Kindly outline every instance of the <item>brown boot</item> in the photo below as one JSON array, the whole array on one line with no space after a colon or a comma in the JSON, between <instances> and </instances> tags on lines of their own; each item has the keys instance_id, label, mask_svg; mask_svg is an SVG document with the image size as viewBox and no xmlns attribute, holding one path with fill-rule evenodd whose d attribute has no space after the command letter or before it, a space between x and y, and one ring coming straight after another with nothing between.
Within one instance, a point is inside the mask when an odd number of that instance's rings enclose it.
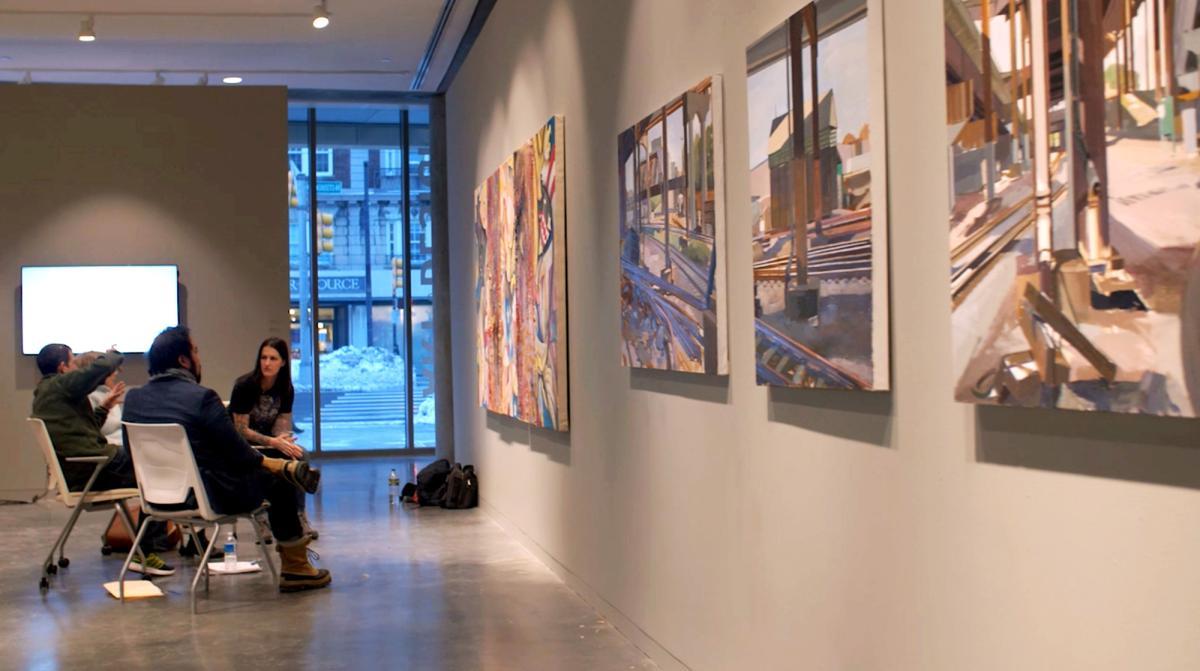
<instances>
[{"instance_id":1,"label":"brown boot","mask_svg":"<svg viewBox=\"0 0 1200 671\"><path fill-rule=\"evenodd\" d=\"M287 541L277 541L277 549L281 558L281 567L279 587L281 592L290 592L327 587L331 581L331 575L328 570L315 568L309 561L308 546L312 539L306 535L298 539Z\"/></svg>"}]
</instances>

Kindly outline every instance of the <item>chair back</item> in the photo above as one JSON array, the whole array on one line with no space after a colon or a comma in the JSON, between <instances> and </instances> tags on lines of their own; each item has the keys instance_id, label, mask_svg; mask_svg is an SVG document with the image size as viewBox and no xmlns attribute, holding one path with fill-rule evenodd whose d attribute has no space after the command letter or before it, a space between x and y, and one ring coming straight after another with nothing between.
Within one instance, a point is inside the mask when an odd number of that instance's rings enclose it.
<instances>
[{"instance_id":1,"label":"chair back","mask_svg":"<svg viewBox=\"0 0 1200 671\"><path fill-rule=\"evenodd\" d=\"M184 428L178 424L147 424L122 422L128 436L128 443L143 507L148 513L166 516L198 515L208 521L220 517L211 507L197 467L192 449ZM189 492L194 494L196 507L183 509L179 507L188 501Z\"/></svg>"},{"instance_id":2,"label":"chair back","mask_svg":"<svg viewBox=\"0 0 1200 671\"><path fill-rule=\"evenodd\" d=\"M45 461L53 483L53 487L57 489L59 500L68 506L73 505L74 501L78 494L73 495L69 490L59 461L46 425L42 419L30 417L26 420Z\"/></svg>"}]
</instances>

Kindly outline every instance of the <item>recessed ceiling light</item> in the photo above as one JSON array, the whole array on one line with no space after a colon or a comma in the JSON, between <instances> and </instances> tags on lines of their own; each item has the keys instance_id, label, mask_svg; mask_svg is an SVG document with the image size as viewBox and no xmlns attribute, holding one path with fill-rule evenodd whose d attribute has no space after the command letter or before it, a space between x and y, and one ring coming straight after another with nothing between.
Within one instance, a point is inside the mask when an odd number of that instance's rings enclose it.
<instances>
[{"instance_id":1,"label":"recessed ceiling light","mask_svg":"<svg viewBox=\"0 0 1200 671\"><path fill-rule=\"evenodd\" d=\"M389 63L393 62L393 59L389 57L384 57L380 59L381 64L382 63Z\"/></svg>"},{"instance_id":2,"label":"recessed ceiling light","mask_svg":"<svg viewBox=\"0 0 1200 671\"><path fill-rule=\"evenodd\" d=\"M2 55L1 57L0 55L0 62L7 62L12 60L11 56Z\"/></svg>"},{"instance_id":3,"label":"recessed ceiling light","mask_svg":"<svg viewBox=\"0 0 1200 671\"><path fill-rule=\"evenodd\" d=\"M238 76L227 76L222 79L223 83L230 84L238 84L243 82L243 78Z\"/></svg>"},{"instance_id":4,"label":"recessed ceiling light","mask_svg":"<svg viewBox=\"0 0 1200 671\"><path fill-rule=\"evenodd\" d=\"M315 6L313 12L312 24L315 29L322 29L330 25L330 15L326 7L326 0L321 0L320 4Z\"/></svg>"},{"instance_id":5,"label":"recessed ceiling light","mask_svg":"<svg viewBox=\"0 0 1200 671\"><path fill-rule=\"evenodd\" d=\"M93 42L96 40L96 36L94 28L94 17L89 16L81 22L81 27L77 37L78 41L83 42Z\"/></svg>"}]
</instances>

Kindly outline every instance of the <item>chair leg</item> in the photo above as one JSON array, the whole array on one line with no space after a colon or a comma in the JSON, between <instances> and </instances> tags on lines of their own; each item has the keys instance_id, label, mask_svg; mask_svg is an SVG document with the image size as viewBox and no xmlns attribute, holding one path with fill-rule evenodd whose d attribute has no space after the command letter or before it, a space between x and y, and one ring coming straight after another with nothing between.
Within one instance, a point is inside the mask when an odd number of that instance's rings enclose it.
<instances>
[{"instance_id":1,"label":"chair leg","mask_svg":"<svg viewBox=\"0 0 1200 671\"><path fill-rule=\"evenodd\" d=\"M128 571L129 566L135 554L141 555L139 548L143 536L148 525L142 524L137 534L133 541L133 545L124 562L119 577L119 598L123 604L125 600L125 577ZM145 570L145 563L142 563L143 571ZM143 556L141 561L146 562Z\"/></svg>"},{"instance_id":2,"label":"chair leg","mask_svg":"<svg viewBox=\"0 0 1200 671\"><path fill-rule=\"evenodd\" d=\"M252 523L257 539L259 548L264 560L268 567L270 575L274 584L278 584L279 578L279 574L270 555L269 550L262 533L262 521L255 516Z\"/></svg>"},{"instance_id":3,"label":"chair leg","mask_svg":"<svg viewBox=\"0 0 1200 671\"><path fill-rule=\"evenodd\" d=\"M83 497L80 501L74 508L68 521L61 531L55 543L51 549L42 565L42 569L43 575L48 575L57 571L57 567L52 569L49 567L54 566L54 554L59 551L61 559L61 550L65 547L65 543L82 511L87 497Z\"/></svg>"},{"instance_id":4,"label":"chair leg","mask_svg":"<svg viewBox=\"0 0 1200 671\"><path fill-rule=\"evenodd\" d=\"M136 533L132 519L124 500L114 501L114 506L120 519L125 527L127 532L132 539ZM140 559L144 562L146 558L137 544L134 544L132 550L135 550Z\"/></svg>"},{"instance_id":5,"label":"chair leg","mask_svg":"<svg viewBox=\"0 0 1200 671\"><path fill-rule=\"evenodd\" d=\"M209 538L209 542L206 545L199 566L191 584L190 593L192 613L197 613L196 598L196 590L202 573L206 578L206 592L207 590L207 583L208 561L217 538Z\"/></svg>"}]
</instances>

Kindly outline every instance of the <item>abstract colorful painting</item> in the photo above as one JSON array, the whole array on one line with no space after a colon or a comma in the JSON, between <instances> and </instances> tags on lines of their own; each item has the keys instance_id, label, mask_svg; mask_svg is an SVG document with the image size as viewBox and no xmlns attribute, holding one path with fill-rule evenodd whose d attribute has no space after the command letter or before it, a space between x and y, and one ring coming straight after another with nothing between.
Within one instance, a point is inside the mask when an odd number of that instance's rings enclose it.
<instances>
[{"instance_id":1,"label":"abstract colorful painting","mask_svg":"<svg viewBox=\"0 0 1200 671\"><path fill-rule=\"evenodd\" d=\"M478 330L477 351L479 403L486 409L541 427L564 431L569 430L568 418L564 142L563 119L555 116L531 140L516 150L475 192L475 227L477 246L477 282Z\"/></svg>"},{"instance_id":2,"label":"abstract colorful painting","mask_svg":"<svg viewBox=\"0 0 1200 671\"><path fill-rule=\"evenodd\" d=\"M944 3L950 215L949 240L955 398L973 403L1194 417L1200 414L1200 162L1197 140L1197 98L1200 93L1200 7L1195 0L948 0Z\"/></svg>"},{"instance_id":3,"label":"abstract colorful painting","mask_svg":"<svg viewBox=\"0 0 1200 671\"><path fill-rule=\"evenodd\" d=\"M630 367L725 375L728 371L724 254L725 244L723 164L720 79L708 78L657 109L618 136L618 173L620 212L622 364Z\"/></svg>"},{"instance_id":4,"label":"abstract colorful painting","mask_svg":"<svg viewBox=\"0 0 1200 671\"><path fill-rule=\"evenodd\" d=\"M882 26L876 0L816 0L802 8L747 49L749 145L756 366L759 385L857 390L888 390L890 383L885 151L883 93Z\"/></svg>"}]
</instances>

